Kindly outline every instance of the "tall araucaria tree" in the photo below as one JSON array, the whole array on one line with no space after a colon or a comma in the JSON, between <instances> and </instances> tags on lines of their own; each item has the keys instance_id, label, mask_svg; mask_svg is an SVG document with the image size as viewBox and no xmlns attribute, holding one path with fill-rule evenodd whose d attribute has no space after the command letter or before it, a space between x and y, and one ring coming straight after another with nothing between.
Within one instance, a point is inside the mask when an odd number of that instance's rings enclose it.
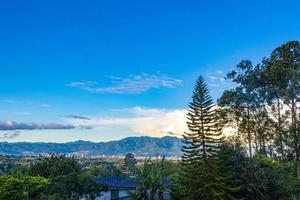
<instances>
[{"instance_id":1,"label":"tall araucaria tree","mask_svg":"<svg viewBox=\"0 0 300 200\"><path fill-rule=\"evenodd\" d=\"M232 195L238 188L231 187L231 184L228 177L221 174L221 163L218 158L219 148L222 141L222 133L217 123L213 101L209 94L209 91L203 78L200 76L196 83L192 98L192 102L189 104L189 108L187 116L187 123L189 132L184 133L182 152L183 152L181 164L182 164L178 182L175 194L175 198L187 200L193 200L197 199L204 200L235 199Z\"/></svg>"}]
</instances>

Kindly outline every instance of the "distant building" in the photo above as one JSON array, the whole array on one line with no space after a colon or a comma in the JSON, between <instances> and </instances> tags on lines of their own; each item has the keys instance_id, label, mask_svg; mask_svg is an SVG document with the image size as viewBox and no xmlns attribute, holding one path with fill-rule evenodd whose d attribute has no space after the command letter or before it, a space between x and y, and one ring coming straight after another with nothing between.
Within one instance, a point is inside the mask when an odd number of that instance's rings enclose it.
<instances>
[{"instance_id":1,"label":"distant building","mask_svg":"<svg viewBox=\"0 0 300 200\"><path fill-rule=\"evenodd\" d=\"M99 177L94 180L99 184L107 187L109 189L105 192L102 192L100 197L97 197L96 200L132 200L129 196L128 192L134 190L138 185L134 178L124 177ZM168 191L165 191L164 196L164 200L168 200L170 199ZM166 185L170 185L170 181L166 179L165 183Z\"/></svg>"}]
</instances>

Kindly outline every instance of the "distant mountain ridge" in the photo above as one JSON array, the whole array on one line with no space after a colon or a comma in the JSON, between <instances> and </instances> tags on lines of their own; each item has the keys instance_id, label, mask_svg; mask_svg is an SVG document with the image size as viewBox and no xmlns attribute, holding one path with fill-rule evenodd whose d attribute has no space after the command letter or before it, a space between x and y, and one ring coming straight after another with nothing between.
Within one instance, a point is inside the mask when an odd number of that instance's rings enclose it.
<instances>
[{"instance_id":1,"label":"distant mountain ridge","mask_svg":"<svg viewBox=\"0 0 300 200\"><path fill-rule=\"evenodd\" d=\"M135 154L137 156L157 156L176 157L181 155L181 139L176 137L167 136L160 138L143 136L141 137L130 137L115 141L103 142L96 143L87 141L79 141L64 143L46 143L38 142L34 143L28 142L18 142L14 143L4 142L0 142L0 155L36 155L48 153L73 154L79 155L96 156L123 156L130 152Z\"/></svg>"}]
</instances>

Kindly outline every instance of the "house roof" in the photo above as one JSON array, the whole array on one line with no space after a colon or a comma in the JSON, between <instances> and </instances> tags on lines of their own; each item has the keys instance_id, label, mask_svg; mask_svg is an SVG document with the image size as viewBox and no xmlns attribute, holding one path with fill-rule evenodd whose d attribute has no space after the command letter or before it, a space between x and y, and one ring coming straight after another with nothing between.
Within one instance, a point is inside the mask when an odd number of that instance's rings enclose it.
<instances>
[{"instance_id":1,"label":"house roof","mask_svg":"<svg viewBox=\"0 0 300 200\"><path fill-rule=\"evenodd\" d=\"M95 180L97 183L108 187L111 188L118 188L133 189L137 187L138 185L138 184L135 179L136 178L122 177L97 177ZM165 186L169 186L171 183L171 181L167 179L164 181Z\"/></svg>"},{"instance_id":2,"label":"house roof","mask_svg":"<svg viewBox=\"0 0 300 200\"><path fill-rule=\"evenodd\" d=\"M133 178L123 177L98 177L94 180L99 184L107 186L111 188L136 188L138 184L136 182Z\"/></svg>"}]
</instances>

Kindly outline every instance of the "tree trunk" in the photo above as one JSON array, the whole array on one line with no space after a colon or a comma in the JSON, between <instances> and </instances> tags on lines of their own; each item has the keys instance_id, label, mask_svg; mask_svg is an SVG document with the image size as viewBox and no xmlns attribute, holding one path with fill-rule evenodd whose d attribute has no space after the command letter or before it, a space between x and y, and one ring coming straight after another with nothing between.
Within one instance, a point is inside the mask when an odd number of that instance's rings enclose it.
<instances>
[{"instance_id":1,"label":"tree trunk","mask_svg":"<svg viewBox=\"0 0 300 200\"><path fill-rule=\"evenodd\" d=\"M292 106L291 104L291 132L293 136L294 143L295 155L296 167L297 173L296 175L299 180L300 178L300 161L299 146L298 148L299 144L298 138L299 139L297 132L296 119L296 103L295 99L292 99L291 102ZM297 196L297 200L300 200L300 193L298 193Z\"/></svg>"},{"instance_id":2,"label":"tree trunk","mask_svg":"<svg viewBox=\"0 0 300 200\"><path fill-rule=\"evenodd\" d=\"M279 137L280 149L281 156L281 160L283 160L284 156L283 141L282 129L281 124L281 115L280 100L281 99L277 98L277 103L278 117L277 132Z\"/></svg>"},{"instance_id":3,"label":"tree trunk","mask_svg":"<svg viewBox=\"0 0 300 200\"><path fill-rule=\"evenodd\" d=\"M258 151L261 153L263 153L263 149L262 144L263 146L262 142L262 138L263 136L261 132L260 131L260 130L257 131L258 139L258 143L259 147L258 145Z\"/></svg>"},{"instance_id":4,"label":"tree trunk","mask_svg":"<svg viewBox=\"0 0 300 200\"><path fill-rule=\"evenodd\" d=\"M300 154L299 149L299 144L297 131L296 120L296 105L295 100L292 100L291 115L292 113L291 126L291 131L293 135L294 142L295 154L295 158L297 165L297 178L300 178L300 171L299 169L299 174L298 172L298 168L300 169L300 162L299 155L300 157L299 152Z\"/></svg>"},{"instance_id":5,"label":"tree trunk","mask_svg":"<svg viewBox=\"0 0 300 200\"><path fill-rule=\"evenodd\" d=\"M263 154L267 156L266 146L265 141L265 137L263 133L262 138L262 150Z\"/></svg>"},{"instance_id":6,"label":"tree trunk","mask_svg":"<svg viewBox=\"0 0 300 200\"><path fill-rule=\"evenodd\" d=\"M251 137L250 122L250 109L248 104L247 107L247 133L248 137L249 153L250 157L252 157L252 150Z\"/></svg>"},{"instance_id":7,"label":"tree trunk","mask_svg":"<svg viewBox=\"0 0 300 200\"><path fill-rule=\"evenodd\" d=\"M258 136L256 130L254 133L254 141L255 147L254 145L255 149L255 152L259 152L258 147Z\"/></svg>"}]
</instances>

